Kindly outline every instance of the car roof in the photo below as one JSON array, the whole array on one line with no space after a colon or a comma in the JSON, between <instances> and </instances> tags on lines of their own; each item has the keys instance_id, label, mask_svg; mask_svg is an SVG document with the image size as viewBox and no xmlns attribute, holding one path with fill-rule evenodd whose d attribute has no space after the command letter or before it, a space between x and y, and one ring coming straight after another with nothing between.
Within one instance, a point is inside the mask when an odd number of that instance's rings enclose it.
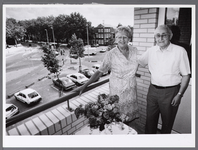
<instances>
[{"instance_id":1,"label":"car roof","mask_svg":"<svg viewBox=\"0 0 198 150\"><path fill-rule=\"evenodd\" d=\"M100 67L100 64L96 64L92 65L95 66Z\"/></svg>"},{"instance_id":2,"label":"car roof","mask_svg":"<svg viewBox=\"0 0 198 150\"><path fill-rule=\"evenodd\" d=\"M72 80L70 78L66 77L61 77L58 79L63 80L67 80L65 79L70 80Z\"/></svg>"},{"instance_id":3,"label":"car roof","mask_svg":"<svg viewBox=\"0 0 198 150\"><path fill-rule=\"evenodd\" d=\"M26 94L32 93L30 92L34 92L36 91L30 88L26 89L19 91Z\"/></svg>"},{"instance_id":4,"label":"car roof","mask_svg":"<svg viewBox=\"0 0 198 150\"><path fill-rule=\"evenodd\" d=\"M52 80L54 80L61 79L59 80L70 79L66 76L64 76L57 78L57 77Z\"/></svg>"},{"instance_id":5,"label":"car roof","mask_svg":"<svg viewBox=\"0 0 198 150\"><path fill-rule=\"evenodd\" d=\"M79 73L73 73L68 75L71 75L69 76L73 75L80 76L78 75L82 75L85 76L83 74Z\"/></svg>"},{"instance_id":6,"label":"car roof","mask_svg":"<svg viewBox=\"0 0 198 150\"><path fill-rule=\"evenodd\" d=\"M7 108L13 105L14 107L15 105L14 104L10 104L6 103L6 108Z\"/></svg>"}]
</instances>

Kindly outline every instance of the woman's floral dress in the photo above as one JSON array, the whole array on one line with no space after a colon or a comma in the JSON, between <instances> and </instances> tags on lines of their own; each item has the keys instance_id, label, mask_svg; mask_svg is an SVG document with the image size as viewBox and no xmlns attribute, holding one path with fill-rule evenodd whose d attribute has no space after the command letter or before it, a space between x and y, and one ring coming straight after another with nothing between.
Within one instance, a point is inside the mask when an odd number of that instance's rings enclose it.
<instances>
[{"instance_id":1,"label":"woman's floral dress","mask_svg":"<svg viewBox=\"0 0 198 150\"><path fill-rule=\"evenodd\" d=\"M138 117L139 117L137 99L137 90L135 73L136 73L138 65L137 60L137 48L130 46L129 47L129 55L128 59L123 55L117 47L113 48L112 50L108 51L103 60L102 64L99 69L100 72L105 72L109 70L111 71L109 82L110 95L118 95L119 97L119 106L120 112L121 112L129 117L128 121L130 121Z\"/></svg>"}]
</instances>

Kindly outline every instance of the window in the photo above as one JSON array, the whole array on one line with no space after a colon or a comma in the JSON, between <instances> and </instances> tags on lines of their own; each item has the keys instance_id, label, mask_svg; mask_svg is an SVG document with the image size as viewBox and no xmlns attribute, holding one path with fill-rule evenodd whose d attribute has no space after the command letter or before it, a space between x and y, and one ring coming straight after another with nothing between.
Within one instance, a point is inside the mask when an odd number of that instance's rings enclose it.
<instances>
[{"instance_id":1,"label":"window","mask_svg":"<svg viewBox=\"0 0 198 150\"><path fill-rule=\"evenodd\" d=\"M178 25L179 12L179 8L177 7L173 7L175 8L167 8L166 11L166 19L165 17L166 21L165 19L165 24L170 25Z\"/></svg>"},{"instance_id":2,"label":"window","mask_svg":"<svg viewBox=\"0 0 198 150\"><path fill-rule=\"evenodd\" d=\"M100 33L103 32L103 29L98 29L99 34Z\"/></svg>"},{"instance_id":3,"label":"window","mask_svg":"<svg viewBox=\"0 0 198 150\"><path fill-rule=\"evenodd\" d=\"M77 77L73 75L70 77L77 79Z\"/></svg>"}]
</instances>

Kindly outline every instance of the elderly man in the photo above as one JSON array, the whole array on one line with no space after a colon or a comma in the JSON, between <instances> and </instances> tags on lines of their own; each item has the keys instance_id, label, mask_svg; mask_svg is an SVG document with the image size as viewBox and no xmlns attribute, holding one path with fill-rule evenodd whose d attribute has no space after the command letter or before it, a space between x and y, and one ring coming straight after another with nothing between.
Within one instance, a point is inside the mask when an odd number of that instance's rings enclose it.
<instances>
[{"instance_id":1,"label":"elderly man","mask_svg":"<svg viewBox=\"0 0 198 150\"><path fill-rule=\"evenodd\" d=\"M161 113L162 123L162 128L161 133L171 133L171 132L180 102L185 91L188 85L190 78L190 68L187 54L184 48L171 43L170 41L173 35L170 29L165 25L160 25L155 29L154 36L156 41L156 45L148 49L145 53L140 56L138 61L141 66L145 66L148 65L148 68L151 74L151 82L148 93L147 98L147 112L145 132L147 134L155 134L157 131L157 127L159 116Z\"/></svg>"}]
</instances>

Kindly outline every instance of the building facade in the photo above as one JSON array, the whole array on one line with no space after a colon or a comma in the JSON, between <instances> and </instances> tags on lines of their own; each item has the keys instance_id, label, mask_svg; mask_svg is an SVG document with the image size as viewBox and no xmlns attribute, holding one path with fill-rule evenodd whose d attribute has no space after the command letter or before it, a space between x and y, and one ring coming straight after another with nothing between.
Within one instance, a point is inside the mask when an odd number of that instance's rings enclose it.
<instances>
[{"instance_id":1,"label":"building facade","mask_svg":"<svg viewBox=\"0 0 198 150\"><path fill-rule=\"evenodd\" d=\"M105 25L99 24L95 29L95 44L99 44L100 46L104 46L105 44L105 47L108 43L108 40L112 38L115 38L115 30L114 28L107 25Z\"/></svg>"}]
</instances>

